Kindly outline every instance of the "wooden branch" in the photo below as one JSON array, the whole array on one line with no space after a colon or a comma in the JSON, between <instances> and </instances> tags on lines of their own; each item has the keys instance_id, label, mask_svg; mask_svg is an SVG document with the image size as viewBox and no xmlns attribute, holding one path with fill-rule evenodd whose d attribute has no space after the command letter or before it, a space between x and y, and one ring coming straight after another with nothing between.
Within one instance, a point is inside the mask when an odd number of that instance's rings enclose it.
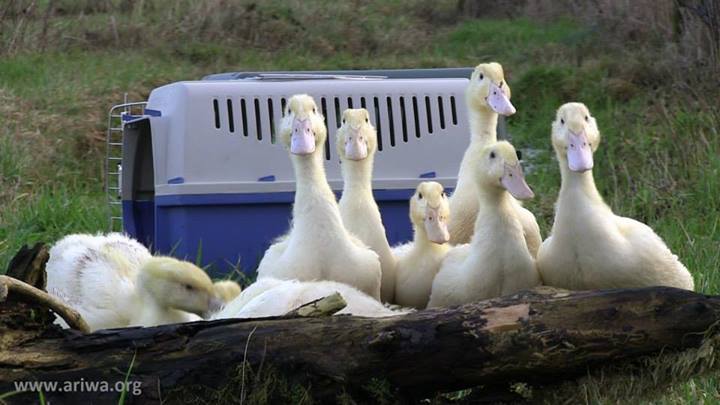
<instances>
[{"instance_id":1,"label":"wooden branch","mask_svg":"<svg viewBox=\"0 0 720 405\"><path fill-rule=\"evenodd\" d=\"M41 306L49 308L62 318L72 328L80 331L84 333L90 333L90 328L79 313L58 299L41 290L23 282L7 276L0 276L0 290L4 290L13 294L18 294L33 303L39 304Z\"/></svg>"},{"instance_id":2,"label":"wooden branch","mask_svg":"<svg viewBox=\"0 0 720 405\"><path fill-rule=\"evenodd\" d=\"M291 311L284 316L286 318L293 318L298 317L313 318L330 316L341 310L347 306L346 302L340 294L336 292L334 294L315 300L303 305L292 311Z\"/></svg>"},{"instance_id":3,"label":"wooden branch","mask_svg":"<svg viewBox=\"0 0 720 405\"><path fill-rule=\"evenodd\" d=\"M636 359L642 356L698 347L720 319L720 298L672 288L657 288L572 292L541 288L512 296L450 308L419 311L407 315L377 319L343 316L316 318L273 318L250 320L235 319L141 328L107 330L85 335L70 331L55 337L42 336L0 349L0 392L13 391L13 381L30 379L42 381L123 381L131 359L135 359L129 379L142 383L141 403L180 400L190 387L206 387L213 389L243 385L233 378L234 369L256 370L263 364L272 365L290 380L310 388L314 400L335 402L338 392L361 393L372 379L386 380L406 398L432 397L437 391L449 391L482 385L486 389L506 390L510 382L522 382L532 385L553 384L580 376L602 365ZM57 392L44 394L49 402L117 402L117 393ZM36 400L36 394L17 395L18 400Z\"/></svg>"}]
</instances>

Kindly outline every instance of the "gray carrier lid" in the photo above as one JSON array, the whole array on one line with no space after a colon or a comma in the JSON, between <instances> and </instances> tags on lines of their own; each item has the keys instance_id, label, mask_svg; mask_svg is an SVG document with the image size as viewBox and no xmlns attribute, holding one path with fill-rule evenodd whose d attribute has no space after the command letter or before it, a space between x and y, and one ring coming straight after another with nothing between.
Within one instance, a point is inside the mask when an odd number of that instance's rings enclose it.
<instances>
[{"instance_id":1,"label":"gray carrier lid","mask_svg":"<svg viewBox=\"0 0 720 405\"><path fill-rule=\"evenodd\" d=\"M360 70L338 70L316 71L277 71L255 72L231 72L215 74L206 76L201 80L302 80L325 79L377 79L381 78L394 79L422 79L445 78L460 78L469 79L474 68L442 68L420 69L382 69Z\"/></svg>"}]
</instances>

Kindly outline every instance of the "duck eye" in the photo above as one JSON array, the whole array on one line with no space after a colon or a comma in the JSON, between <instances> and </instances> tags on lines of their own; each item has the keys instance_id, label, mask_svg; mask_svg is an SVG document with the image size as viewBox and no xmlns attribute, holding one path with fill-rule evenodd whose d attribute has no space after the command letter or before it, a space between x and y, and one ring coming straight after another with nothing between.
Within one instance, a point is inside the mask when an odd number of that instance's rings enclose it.
<instances>
[{"instance_id":1,"label":"duck eye","mask_svg":"<svg viewBox=\"0 0 720 405\"><path fill-rule=\"evenodd\" d=\"M366 124L367 123L369 123L369 119L367 116L365 119Z\"/></svg>"},{"instance_id":2,"label":"duck eye","mask_svg":"<svg viewBox=\"0 0 720 405\"><path fill-rule=\"evenodd\" d=\"M194 290L194 287L192 285L186 284L184 286L186 290L190 291Z\"/></svg>"},{"instance_id":3,"label":"duck eye","mask_svg":"<svg viewBox=\"0 0 720 405\"><path fill-rule=\"evenodd\" d=\"M589 122L589 117L587 114L585 117L585 121L588 122Z\"/></svg>"},{"instance_id":4,"label":"duck eye","mask_svg":"<svg viewBox=\"0 0 720 405\"><path fill-rule=\"evenodd\" d=\"M343 125L344 123L345 125L346 121L343 117L342 122Z\"/></svg>"},{"instance_id":5,"label":"duck eye","mask_svg":"<svg viewBox=\"0 0 720 405\"><path fill-rule=\"evenodd\" d=\"M479 80L483 80L484 78L484 76L481 72L479 75Z\"/></svg>"},{"instance_id":6,"label":"duck eye","mask_svg":"<svg viewBox=\"0 0 720 405\"><path fill-rule=\"evenodd\" d=\"M316 112L316 108L312 108L314 109L312 111L314 115Z\"/></svg>"},{"instance_id":7,"label":"duck eye","mask_svg":"<svg viewBox=\"0 0 720 405\"><path fill-rule=\"evenodd\" d=\"M421 192L419 192L418 195L418 199L422 199L423 197Z\"/></svg>"},{"instance_id":8,"label":"duck eye","mask_svg":"<svg viewBox=\"0 0 720 405\"><path fill-rule=\"evenodd\" d=\"M561 125L564 125L565 122L564 119L561 118L560 123L561 121Z\"/></svg>"},{"instance_id":9,"label":"duck eye","mask_svg":"<svg viewBox=\"0 0 720 405\"><path fill-rule=\"evenodd\" d=\"M494 157L496 156L494 151L491 151L490 155L488 156L492 159L496 158Z\"/></svg>"}]
</instances>

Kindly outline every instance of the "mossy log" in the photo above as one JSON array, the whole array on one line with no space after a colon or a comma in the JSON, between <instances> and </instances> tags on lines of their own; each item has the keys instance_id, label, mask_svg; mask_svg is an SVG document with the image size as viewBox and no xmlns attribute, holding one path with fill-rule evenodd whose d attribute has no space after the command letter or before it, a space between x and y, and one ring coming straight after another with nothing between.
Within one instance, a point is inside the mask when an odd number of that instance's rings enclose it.
<instances>
[{"instance_id":1,"label":"mossy log","mask_svg":"<svg viewBox=\"0 0 720 405\"><path fill-rule=\"evenodd\" d=\"M252 320L235 319L140 328L105 330L90 334L56 328L30 303L9 299L0 305L0 396L16 390L15 381L55 381L65 384L76 381L102 381L112 385L125 379L142 384L140 396L127 395L126 403L159 403L188 387L228 388L240 368L255 369L272 366L289 380L308 388L315 400L334 401L340 392L361 393L372 380L386 380L399 397L414 399L463 388L483 386L486 391L506 391L510 383L521 382L534 386L571 380L603 365L623 362L649 355L698 347L713 332L720 315L720 298L677 289L657 288L573 292L544 288L459 307L427 310L391 318L373 319L345 316L310 318L281 317ZM119 392L91 392L76 389L72 392L44 392L49 403L118 402ZM5 398L20 403L37 400L37 393L27 393ZM7 334L15 328L23 333ZM326 308L325 302L312 305Z\"/></svg>"}]
</instances>

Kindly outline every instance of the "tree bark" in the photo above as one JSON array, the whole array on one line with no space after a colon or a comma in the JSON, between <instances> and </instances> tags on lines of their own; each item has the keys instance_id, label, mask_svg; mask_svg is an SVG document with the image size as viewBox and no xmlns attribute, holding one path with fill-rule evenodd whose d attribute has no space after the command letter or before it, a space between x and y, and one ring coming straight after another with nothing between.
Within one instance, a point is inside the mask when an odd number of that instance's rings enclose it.
<instances>
[{"instance_id":1,"label":"tree bark","mask_svg":"<svg viewBox=\"0 0 720 405\"><path fill-rule=\"evenodd\" d=\"M720 297L706 296L678 289L654 288L575 292L541 288L511 296L452 308L425 310L402 316L379 319L339 316L315 318L241 320L236 319L141 328L116 329L87 334L50 328L20 342L3 340L0 350L0 394L15 391L13 381L123 381L132 361L129 380L142 382L142 395L129 397L132 403L160 402L187 385L219 388L232 382L231 374L240 366L252 369L270 363L291 380L309 387L314 399L334 401L338 392L362 390L372 379L385 379L401 393L415 398L432 396L439 391L449 391L476 386L507 388L509 383L552 384L586 374L588 370L605 363L622 361L665 351L698 347L720 317ZM119 394L114 392L44 392L45 398L52 403L117 402ZM37 400L36 392L10 397L11 401Z\"/></svg>"}]
</instances>

